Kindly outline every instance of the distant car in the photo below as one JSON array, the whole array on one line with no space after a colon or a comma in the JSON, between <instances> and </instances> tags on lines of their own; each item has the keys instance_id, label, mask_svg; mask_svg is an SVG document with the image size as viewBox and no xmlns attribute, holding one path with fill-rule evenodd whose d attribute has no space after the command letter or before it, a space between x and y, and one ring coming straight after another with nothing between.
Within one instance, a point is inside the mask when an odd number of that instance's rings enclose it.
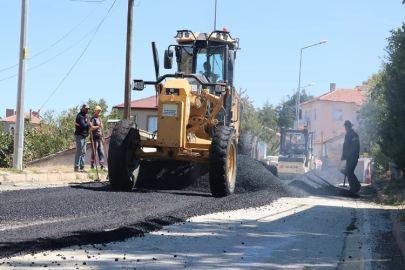
<instances>
[{"instance_id":1,"label":"distant car","mask_svg":"<svg viewBox=\"0 0 405 270\"><path fill-rule=\"evenodd\" d=\"M278 166L278 156L267 156L266 159L267 160L269 165L273 165Z\"/></svg>"}]
</instances>

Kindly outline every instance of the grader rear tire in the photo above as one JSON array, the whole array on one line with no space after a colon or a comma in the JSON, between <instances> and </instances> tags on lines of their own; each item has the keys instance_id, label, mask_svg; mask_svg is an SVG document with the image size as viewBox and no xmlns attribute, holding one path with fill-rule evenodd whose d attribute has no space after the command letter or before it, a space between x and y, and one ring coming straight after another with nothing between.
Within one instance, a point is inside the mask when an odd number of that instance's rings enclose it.
<instances>
[{"instance_id":1,"label":"grader rear tire","mask_svg":"<svg viewBox=\"0 0 405 270\"><path fill-rule=\"evenodd\" d=\"M238 154L245 155L249 156L254 159L257 159L257 143L258 139L257 136L256 136L249 134L241 134L240 136L239 134L238 145Z\"/></svg>"},{"instance_id":2,"label":"grader rear tire","mask_svg":"<svg viewBox=\"0 0 405 270\"><path fill-rule=\"evenodd\" d=\"M234 193L237 169L237 152L236 133L234 128L223 126L217 128L212 140L212 143L210 149L209 174L209 180L211 192L214 197L222 197L230 195Z\"/></svg>"},{"instance_id":3,"label":"grader rear tire","mask_svg":"<svg viewBox=\"0 0 405 270\"><path fill-rule=\"evenodd\" d=\"M140 138L139 132L135 127L134 121L124 120L119 121L115 126L110 141L108 155L109 181L114 190L121 191L131 191L135 185L138 177L140 166L140 160L137 159L135 155L136 151L139 146Z\"/></svg>"}]
</instances>

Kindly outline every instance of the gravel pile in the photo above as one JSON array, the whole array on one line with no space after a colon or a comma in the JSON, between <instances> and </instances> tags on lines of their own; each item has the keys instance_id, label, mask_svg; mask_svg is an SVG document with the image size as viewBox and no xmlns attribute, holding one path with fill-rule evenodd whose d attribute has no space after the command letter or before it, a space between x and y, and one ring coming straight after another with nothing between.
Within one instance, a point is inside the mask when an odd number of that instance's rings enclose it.
<instances>
[{"instance_id":1,"label":"gravel pile","mask_svg":"<svg viewBox=\"0 0 405 270\"><path fill-rule=\"evenodd\" d=\"M208 167L206 164L196 164L177 162L167 162L159 161L151 163L145 162L141 164L141 174L136 186L138 188L166 190L182 190L199 192L210 193ZM261 162L244 155L238 155L237 174L235 194L240 194L265 190L275 194L279 197L291 196L291 197L308 195L288 185L283 181L273 175Z\"/></svg>"}]
</instances>

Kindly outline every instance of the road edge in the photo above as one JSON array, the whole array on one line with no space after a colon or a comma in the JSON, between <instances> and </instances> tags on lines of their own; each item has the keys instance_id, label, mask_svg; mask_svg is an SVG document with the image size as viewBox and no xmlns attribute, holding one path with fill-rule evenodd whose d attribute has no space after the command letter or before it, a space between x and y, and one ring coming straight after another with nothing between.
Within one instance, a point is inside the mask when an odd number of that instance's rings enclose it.
<instances>
[{"instance_id":1,"label":"road edge","mask_svg":"<svg viewBox=\"0 0 405 270\"><path fill-rule=\"evenodd\" d=\"M404 259L405 259L405 223L400 220L396 215L391 215L392 225L392 233L397 244L397 245L401 252ZM387 197L387 196L383 194L381 189L373 182L371 186L376 192L376 200L378 203L382 203Z\"/></svg>"}]
</instances>

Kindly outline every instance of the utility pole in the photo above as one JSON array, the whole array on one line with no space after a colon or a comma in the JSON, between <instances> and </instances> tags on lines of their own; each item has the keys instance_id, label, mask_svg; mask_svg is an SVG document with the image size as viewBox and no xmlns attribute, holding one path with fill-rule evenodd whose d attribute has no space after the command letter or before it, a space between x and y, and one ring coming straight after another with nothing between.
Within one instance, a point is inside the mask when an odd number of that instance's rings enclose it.
<instances>
[{"instance_id":1,"label":"utility pole","mask_svg":"<svg viewBox=\"0 0 405 270\"><path fill-rule=\"evenodd\" d=\"M24 115L25 93L25 85L27 62L27 33L28 11L28 0L22 0L21 21L20 43L19 58L18 83L17 95L16 118L16 127L14 137L14 144L13 167L16 170L22 170L23 153L24 135Z\"/></svg>"},{"instance_id":2,"label":"utility pole","mask_svg":"<svg viewBox=\"0 0 405 270\"><path fill-rule=\"evenodd\" d=\"M215 0L215 11L214 26L214 32L216 30L216 26L217 12L217 0Z\"/></svg>"},{"instance_id":3,"label":"utility pole","mask_svg":"<svg viewBox=\"0 0 405 270\"><path fill-rule=\"evenodd\" d=\"M124 107L124 113L123 118L126 119L130 119L131 105L130 107L131 101L131 69L132 47L132 32L133 16L133 12L134 0L128 0L128 5L127 28L127 34L126 57L126 63L125 80L125 84Z\"/></svg>"}]
</instances>

